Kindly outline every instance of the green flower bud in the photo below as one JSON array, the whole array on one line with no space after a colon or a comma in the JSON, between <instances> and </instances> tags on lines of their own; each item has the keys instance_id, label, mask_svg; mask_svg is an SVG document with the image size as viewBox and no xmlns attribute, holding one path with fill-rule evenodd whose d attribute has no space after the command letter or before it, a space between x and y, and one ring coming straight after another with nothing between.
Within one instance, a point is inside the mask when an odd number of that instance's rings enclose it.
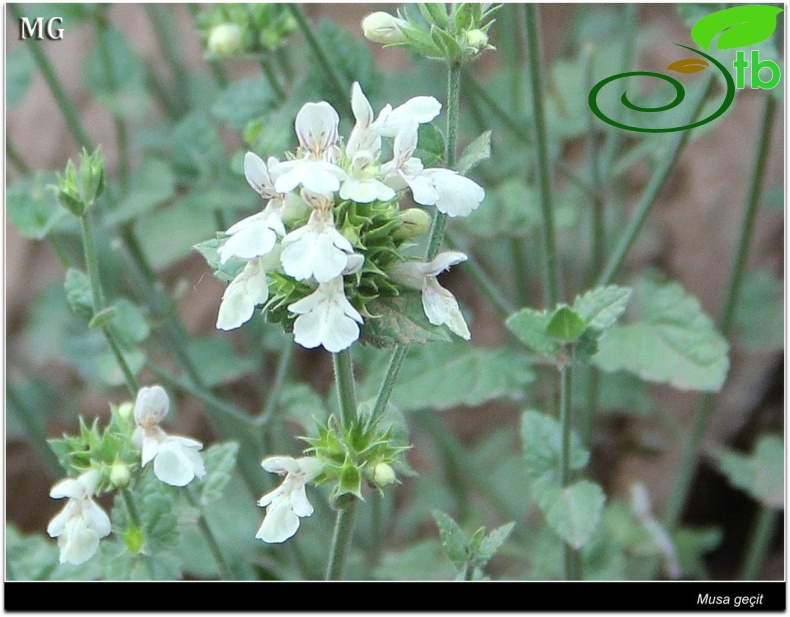
<instances>
[{"instance_id":1,"label":"green flower bud","mask_svg":"<svg viewBox=\"0 0 790 617\"><path fill-rule=\"evenodd\" d=\"M122 536L123 541L130 553L135 554L142 552L145 544L145 539L142 531L135 527L130 527Z\"/></svg>"},{"instance_id":2,"label":"green flower bud","mask_svg":"<svg viewBox=\"0 0 790 617\"><path fill-rule=\"evenodd\" d=\"M375 485L381 488L388 486L396 482L396 474L390 465L382 462L375 465L372 474L372 480Z\"/></svg>"},{"instance_id":3,"label":"green flower bud","mask_svg":"<svg viewBox=\"0 0 790 617\"><path fill-rule=\"evenodd\" d=\"M366 16L361 23L364 36L371 41L383 44L397 44L406 42L406 38L402 33L401 28L408 25L407 21L395 17L385 12L378 11Z\"/></svg>"},{"instance_id":4,"label":"green flower bud","mask_svg":"<svg viewBox=\"0 0 790 617\"><path fill-rule=\"evenodd\" d=\"M112 465L110 472L110 481L115 487L122 488L128 485L130 478L130 471L128 466L119 462Z\"/></svg>"},{"instance_id":5,"label":"green flower bud","mask_svg":"<svg viewBox=\"0 0 790 617\"><path fill-rule=\"evenodd\" d=\"M488 44L488 37L486 33L479 29L474 29L465 32L465 34L467 45L479 51L485 49Z\"/></svg>"},{"instance_id":6,"label":"green flower bud","mask_svg":"<svg viewBox=\"0 0 790 617\"><path fill-rule=\"evenodd\" d=\"M117 408L116 413L123 419L128 419L132 416L134 408L134 404L128 401L123 403Z\"/></svg>"},{"instance_id":7,"label":"green flower bud","mask_svg":"<svg viewBox=\"0 0 790 617\"><path fill-rule=\"evenodd\" d=\"M239 25L231 23L224 23L216 26L211 30L208 40L208 50L215 56L219 58L225 58L232 57L240 51L242 38L242 31Z\"/></svg>"},{"instance_id":8,"label":"green flower bud","mask_svg":"<svg viewBox=\"0 0 790 617\"><path fill-rule=\"evenodd\" d=\"M397 239L405 239L415 237L427 233L431 225L431 218L429 214L423 210L418 208L410 208L399 213L398 218L402 225L394 232L393 237Z\"/></svg>"}]
</instances>

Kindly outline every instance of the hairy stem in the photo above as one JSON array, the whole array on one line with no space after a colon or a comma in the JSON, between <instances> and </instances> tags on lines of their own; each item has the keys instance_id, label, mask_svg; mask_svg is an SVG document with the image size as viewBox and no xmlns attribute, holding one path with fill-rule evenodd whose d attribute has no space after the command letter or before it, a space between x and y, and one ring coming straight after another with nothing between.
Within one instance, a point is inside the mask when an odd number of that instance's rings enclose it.
<instances>
[{"instance_id":1,"label":"hairy stem","mask_svg":"<svg viewBox=\"0 0 790 617\"><path fill-rule=\"evenodd\" d=\"M296 21L310 48L326 72L336 91L345 93L350 90L350 84L345 84L345 82L339 75L336 68L316 37L314 33L314 28L310 25L306 16L300 5L296 4L287 4L286 6Z\"/></svg>"},{"instance_id":2,"label":"hairy stem","mask_svg":"<svg viewBox=\"0 0 790 617\"><path fill-rule=\"evenodd\" d=\"M331 549L325 577L326 580L341 580L344 574L345 566L351 541L355 513L357 502L357 498L351 498L345 505L338 510L332 541Z\"/></svg>"},{"instance_id":3,"label":"hairy stem","mask_svg":"<svg viewBox=\"0 0 790 617\"><path fill-rule=\"evenodd\" d=\"M189 72L181 51L182 47L178 39L176 24L171 12L171 7L161 4L146 4L145 7L157 38L158 43L164 57L172 72L175 82L173 91L176 93L177 107L181 112L187 108L190 94L189 83Z\"/></svg>"},{"instance_id":4,"label":"hairy stem","mask_svg":"<svg viewBox=\"0 0 790 617\"><path fill-rule=\"evenodd\" d=\"M773 536L778 516L778 512L772 507L761 504L752 532L747 550L740 573L740 580L756 580Z\"/></svg>"}]
</instances>

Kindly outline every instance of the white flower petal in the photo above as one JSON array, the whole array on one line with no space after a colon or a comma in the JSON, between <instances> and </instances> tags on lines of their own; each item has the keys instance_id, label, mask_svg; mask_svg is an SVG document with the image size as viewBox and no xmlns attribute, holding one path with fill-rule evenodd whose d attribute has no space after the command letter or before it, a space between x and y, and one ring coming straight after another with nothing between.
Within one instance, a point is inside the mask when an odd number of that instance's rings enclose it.
<instances>
[{"instance_id":1,"label":"white flower petal","mask_svg":"<svg viewBox=\"0 0 790 617\"><path fill-rule=\"evenodd\" d=\"M393 110L385 116L378 119L373 125L383 137L395 137L402 126L406 123L411 122L420 124L429 122L441 113L441 103L433 97L427 96L419 96L411 99Z\"/></svg>"},{"instance_id":2,"label":"white flower petal","mask_svg":"<svg viewBox=\"0 0 790 617\"><path fill-rule=\"evenodd\" d=\"M244 160L244 169L245 177L250 186L259 194L263 196L265 190L271 188L273 183L267 167L263 160L258 156L251 152L246 152Z\"/></svg>"},{"instance_id":3,"label":"white flower petal","mask_svg":"<svg viewBox=\"0 0 790 617\"><path fill-rule=\"evenodd\" d=\"M70 500L63 509L61 509L49 523L47 527L47 532L50 537L57 537L62 534L68 521L72 518L74 510L76 506L77 501Z\"/></svg>"},{"instance_id":4,"label":"white flower petal","mask_svg":"<svg viewBox=\"0 0 790 617\"><path fill-rule=\"evenodd\" d=\"M380 181L371 177L366 177L362 178L350 178L343 183L339 194L342 199L350 200L360 203L371 203L375 201L389 201L395 197L395 191L390 187L384 184Z\"/></svg>"},{"instance_id":5,"label":"white flower petal","mask_svg":"<svg viewBox=\"0 0 790 617\"><path fill-rule=\"evenodd\" d=\"M430 262L425 265L425 271L427 276L436 276L442 272L449 269L451 266L456 265L465 261L468 259L466 255L458 251L446 251L441 253L440 253Z\"/></svg>"},{"instance_id":6,"label":"white flower petal","mask_svg":"<svg viewBox=\"0 0 790 617\"><path fill-rule=\"evenodd\" d=\"M330 212L315 210L306 225L286 235L282 240L283 250L281 254L281 261L284 271L298 280L313 278L321 284L341 274L348 262L348 255L354 250L348 240L334 228Z\"/></svg>"},{"instance_id":7,"label":"white flower petal","mask_svg":"<svg viewBox=\"0 0 790 617\"><path fill-rule=\"evenodd\" d=\"M267 543L281 543L289 539L295 534L299 527L299 517L291 510L289 501L283 500L269 506L261 526L255 536Z\"/></svg>"},{"instance_id":8,"label":"white flower petal","mask_svg":"<svg viewBox=\"0 0 790 617\"><path fill-rule=\"evenodd\" d=\"M313 348L321 345L327 350L335 353L349 347L359 336L359 328L357 323L363 323L362 317L354 307L350 304L345 296L342 277L338 277L326 283L320 284L317 290L312 294L288 307L291 312L299 315L294 324L294 334L296 342L306 348Z\"/></svg>"},{"instance_id":9,"label":"white flower petal","mask_svg":"<svg viewBox=\"0 0 790 617\"><path fill-rule=\"evenodd\" d=\"M437 325L445 324L453 332L462 338L469 340L471 335L455 298L452 293L439 285L435 278L429 277L423 289L422 302L425 313L430 323Z\"/></svg>"},{"instance_id":10,"label":"white flower petal","mask_svg":"<svg viewBox=\"0 0 790 617\"><path fill-rule=\"evenodd\" d=\"M155 458L159 450L160 443L164 435L164 431L157 427L153 427L145 431L142 439L141 460L141 466L145 467L149 462Z\"/></svg>"},{"instance_id":11,"label":"white flower petal","mask_svg":"<svg viewBox=\"0 0 790 617\"><path fill-rule=\"evenodd\" d=\"M435 203L437 209L451 217L462 216L467 216L480 205L485 196L484 189L471 180L451 170L445 169L431 169L424 172L432 178L438 197Z\"/></svg>"},{"instance_id":12,"label":"white flower petal","mask_svg":"<svg viewBox=\"0 0 790 617\"><path fill-rule=\"evenodd\" d=\"M82 564L95 554L98 548L99 542L99 537L97 533L78 521L73 521L69 530L65 532L59 537L60 559L60 563L70 563L76 565Z\"/></svg>"},{"instance_id":13,"label":"white flower petal","mask_svg":"<svg viewBox=\"0 0 790 617\"><path fill-rule=\"evenodd\" d=\"M55 484L50 491L50 497L57 499L63 498L65 497L74 498L78 497L84 493L84 487L77 479L67 478Z\"/></svg>"},{"instance_id":14,"label":"white flower petal","mask_svg":"<svg viewBox=\"0 0 790 617\"><path fill-rule=\"evenodd\" d=\"M109 517L106 512L91 499L88 499L84 506L84 514L86 523L100 538L109 535L111 531L111 522Z\"/></svg>"},{"instance_id":15,"label":"white flower petal","mask_svg":"<svg viewBox=\"0 0 790 617\"><path fill-rule=\"evenodd\" d=\"M266 472L275 473L280 475L291 474L297 474L301 473L302 468L299 462L292 457L286 456L271 456L262 460L261 465Z\"/></svg>"},{"instance_id":16,"label":"white flower petal","mask_svg":"<svg viewBox=\"0 0 790 617\"><path fill-rule=\"evenodd\" d=\"M327 151L336 142L339 117L333 107L326 102L306 103L298 112L295 122L295 128L301 147L318 157Z\"/></svg>"},{"instance_id":17,"label":"white flower petal","mask_svg":"<svg viewBox=\"0 0 790 617\"><path fill-rule=\"evenodd\" d=\"M242 287L230 294L227 289L220 305L216 326L217 328L225 331L237 328L248 321L254 313L255 305L250 298L244 291Z\"/></svg>"},{"instance_id":18,"label":"white flower petal","mask_svg":"<svg viewBox=\"0 0 790 617\"><path fill-rule=\"evenodd\" d=\"M308 501L304 485L302 485L295 489L291 494L291 510L299 517L308 517L312 515L314 511L313 506Z\"/></svg>"},{"instance_id":19,"label":"white flower petal","mask_svg":"<svg viewBox=\"0 0 790 617\"><path fill-rule=\"evenodd\" d=\"M167 413L169 408L169 399L167 393L161 386L156 385L151 387L144 387L140 389L137 395L134 408L134 414L136 425L145 427L152 426L160 423Z\"/></svg>"},{"instance_id":20,"label":"white flower petal","mask_svg":"<svg viewBox=\"0 0 790 617\"><path fill-rule=\"evenodd\" d=\"M154 460L154 472L157 478L163 482L170 485L179 487L184 486L193 480L196 474L193 459L187 456L183 447L179 444L171 440L168 440L159 446L159 450Z\"/></svg>"},{"instance_id":21,"label":"white flower petal","mask_svg":"<svg viewBox=\"0 0 790 617\"><path fill-rule=\"evenodd\" d=\"M268 215L264 212L255 215L239 222L227 231L233 233L217 251L220 258L220 263L224 264L232 257L248 260L267 254L272 250L277 240L277 233L281 228L284 233L281 219L275 215Z\"/></svg>"}]
</instances>

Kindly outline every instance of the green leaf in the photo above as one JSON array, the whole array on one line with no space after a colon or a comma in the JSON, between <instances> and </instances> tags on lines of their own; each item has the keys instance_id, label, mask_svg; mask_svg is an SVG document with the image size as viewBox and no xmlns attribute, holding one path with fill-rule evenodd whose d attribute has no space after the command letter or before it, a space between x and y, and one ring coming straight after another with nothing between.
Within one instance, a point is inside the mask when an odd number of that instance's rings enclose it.
<instances>
[{"instance_id":1,"label":"green leaf","mask_svg":"<svg viewBox=\"0 0 790 617\"><path fill-rule=\"evenodd\" d=\"M464 533L455 521L449 515L435 509L432 513L434 519L438 527L441 541L446 552L451 561L459 568L463 567L469 557L468 552L468 544Z\"/></svg>"},{"instance_id":2,"label":"green leaf","mask_svg":"<svg viewBox=\"0 0 790 617\"><path fill-rule=\"evenodd\" d=\"M566 342L571 342L577 339L585 328L586 324L583 318L575 311L567 306L560 306L553 313L546 327L546 331L553 337Z\"/></svg>"},{"instance_id":3,"label":"green leaf","mask_svg":"<svg viewBox=\"0 0 790 617\"><path fill-rule=\"evenodd\" d=\"M237 355L230 340L216 333L205 338L190 341L188 348L189 355L193 362L199 369L202 378L207 386L212 387L237 381L243 376L252 372L255 368L255 361L249 356L241 357Z\"/></svg>"},{"instance_id":4,"label":"green leaf","mask_svg":"<svg viewBox=\"0 0 790 617\"><path fill-rule=\"evenodd\" d=\"M523 395L524 386L534 379L534 374L523 358L515 351L508 349L486 349L459 342L451 345L433 344L409 350L391 397L391 401L394 406L404 412L426 409L440 411L464 405L474 407L493 400L504 399L520 400ZM385 370L384 362L379 362L367 376L363 389L364 396L375 397Z\"/></svg>"},{"instance_id":5,"label":"green leaf","mask_svg":"<svg viewBox=\"0 0 790 617\"><path fill-rule=\"evenodd\" d=\"M232 441L220 444L214 444L206 450L203 456L206 472L200 485L200 502L204 505L220 500L229 481L236 462L239 446L238 442Z\"/></svg>"},{"instance_id":6,"label":"green leaf","mask_svg":"<svg viewBox=\"0 0 790 617\"><path fill-rule=\"evenodd\" d=\"M424 580L426 572L430 572L430 579L435 580L452 580L456 573L453 567L446 557L439 541L431 539L415 542L396 552L389 551L384 554L379 565L374 570L374 579L399 581L408 580Z\"/></svg>"},{"instance_id":7,"label":"green leaf","mask_svg":"<svg viewBox=\"0 0 790 617\"><path fill-rule=\"evenodd\" d=\"M588 480L581 480L565 487L557 486L548 474L533 482L533 489L540 508L545 515L547 524L566 542L574 548L579 549L585 545L600 521L606 497L602 489L599 485Z\"/></svg>"},{"instance_id":8,"label":"green leaf","mask_svg":"<svg viewBox=\"0 0 790 617\"><path fill-rule=\"evenodd\" d=\"M17 105L23 100L30 84L35 67L36 66L26 44L19 44L7 52L6 61L6 106L11 107Z\"/></svg>"},{"instance_id":9,"label":"green leaf","mask_svg":"<svg viewBox=\"0 0 790 617\"><path fill-rule=\"evenodd\" d=\"M148 157L142 160L130 175L129 184L129 191L117 207L108 214L105 220L108 225L124 223L135 219L159 205L171 199L175 193L176 178L168 163L160 159Z\"/></svg>"},{"instance_id":10,"label":"green leaf","mask_svg":"<svg viewBox=\"0 0 790 617\"><path fill-rule=\"evenodd\" d=\"M145 340L150 335L150 327L141 308L131 301L125 298L119 298L113 306L114 310L110 325L112 331L120 345L126 347L131 347Z\"/></svg>"},{"instance_id":11,"label":"green leaf","mask_svg":"<svg viewBox=\"0 0 790 617\"><path fill-rule=\"evenodd\" d=\"M396 345L424 344L430 341L452 341L453 337L445 327L432 325L425 316L420 293L415 291L407 291L396 297L380 297L367 304L366 308L373 317L366 320L362 328L361 341L380 348L394 347Z\"/></svg>"},{"instance_id":12,"label":"green leaf","mask_svg":"<svg viewBox=\"0 0 790 617\"><path fill-rule=\"evenodd\" d=\"M506 327L531 349L539 354L552 358L561 350L562 344L548 334L548 328L551 318L547 311L538 311L528 308L523 308L506 319Z\"/></svg>"},{"instance_id":13,"label":"green leaf","mask_svg":"<svg viewBox=\"0 0 790 617\"><path fill-rule=\"evenodd\" d=\"M624 311L631 295L631 289L617 286L608 286L594 289L587 292L583 295L577 296L572 307L587 324L587 327L602 331L612 326Z\"/></svg>"},{"instance_id":14,"label":"green leaf","mask_svg":"<svg viewBox=\"0 0 790 617\"><path fill-rule=\"evenodd\" d=\"M278 416L285 420L290 420L300 425L304 431L315 431L316 420L325 421L326 415L324 399L308 385L303 383L285 384L280 392Z\"/></svg>"},{"instance_id":15,"label":"green leaf","mask_svg":"<svg viewBox=\"0 0 790 617\"><path fill-rule=\"evenodd\" d=\"M766 5L747 5L730 8L713 13L702 18L691 28L691 37L700 47L706 50L710 50L714 38L721 33L717 41L717 49L729 49L754 45L768 39L773 33L777 25L777 16L784 9Z\"/></svg>"},{"instance_id":16,"label":"green leaf","mask_svg":"<svg viewBox=\"0 0 790 617\"><path fill-rule=\"evenodd\" d=\"M131 91L138 89L145 90L145 68L141 59L137 56L128 43L123 33L116 28L108 27L99 32L94 49L89 54L86 64L84 82L86 89L94 95L113 93L122 88Z\"/></svg>"},{"instance_id":17,"label":"green leaf","mask_svg":"<svg viewBox=\"0 0 790 617\"><path fill-rule=\"evenodd\" d=\"M697 529L687 528L680 528L673 535L673 540L683 576L701 580L710 580L710 576L706 566L704 556L717 548L722 541L723 535L719 528L710 527Z\"/></svg>"},{"instance_id":18,"label":"green leaf","mask_svg":"<svg viewBox=\"0 0 790 617\"><path fill-rule=\"evenodd\" d=\"M110 306L101 310L92 317L88 324L89 329L100 329L106 326L112 319L115 314L115 306Z\"/></svg>"},{"instance_id":19,"label":"green leaf","mask_svg":"<svg viewBox=\"0 0 790 617\"><path fill-rule=\"evenodd\" d=\"M515 522L510 522L495 529L485 536L477 553L477 562L479 567L483 567L494 555L506 540L511 533L515 526Z\"/></svg>"},{"instance_id":20,"label":"green leaf","mask_svg":"<svg viewBox=\"0 0 790 617\"><path fill-rule=\"evenodd\" d=\"M562 453L562 430L558 421L554 418L534 410L527 410L522 414L521 425L521 436L526 470L530 477L534 479L544 476L548 473L558 473L561 467ZM582 446L577 434L573 432L571 436L570 468L574 470L583 468L589 460L589 453Z\"/></svg>"},{"instance_id":21,"label":"green leaf","mask_svg":"<svg viewBox=\"0 0 790 617\"><path fill-rule=\"evenodd\" d=\"M75 314L87 320L93 316L93 304L91 286L89 276L80 270L73 268L69 268L66 273L64 287L69 305Z\"/></svg>"},{"instance_id":22,"label":"green leaf","mask_svg":"<svg viewBox=\"0 0 790 617\"><path fill-rule=\"evenodd\" d=\"M227 169L228 159L221 140L216 128L206 113L201 110L195 110L184 118L175 128L171 136L173 169L186 180L201 176L213 177L222 173Z\"/></svg>"},{"instance_id":23,"label":"green leaf","mask_svg":"<svg viewBox=\"0 0 790 617\"><path fill-rule=\"evenodd\" d=\"M230 84L218 97L211 110L212 114L219 120L227 124L235 130L240 131L244 129L248 122L268 112L276 100L269 86L263 77L243 79Z\"/></svg>"},{"instance_id":24,"label":"green leaf","mask_svg":"<svg viewBox=\"0 0 790 617\"><path fill-rule=\"evenodd\" d=\"M6 209L9 221L24 239L42 239L47 236L57 222L66 212L59 204L52 192L46 189L47 185L56 181L55 175L49 172L38 172L31 178L27 178L8 188L6 196Z\"/></svg>"},{"instance_id":25,"label":"green leaf","mask_svg":"<svg viewBox=\"0 0 790 617\"><path fill-rule=\"evenodd\" d=\"M541 217L537 190L520 179L509 178L491 190L486 186L486 195L482 207L472 212L470 216L462 219L458 222L466 232L476 237L487 238L523 238L540 225Z\"/></svg>"},{"instance_id":26,"label":"green leaf","mask_svg":"<svg viewBox=\"0 0 790 617\"><path fill-rule=\"evenodd\" d=\"M14 525L9 523L5 526L6 564L6 572L8 580L24 581L37 580L94 580L100 576L95 558L76 566L67 563L59 564L59 552L56 541L41 534L23 535Z\"/></svg>"},{"instance_id":27,"label":"green leaf","mask_svg":"<svg viewBox=\"0 0 790 617\"><path fill-rule=\"evenodd\" d=\"M456 166L457 171L461 174L464 175L478 164L490 158L491 154L491 130L485 132L478 137L465 148Z\"/></svg>"},{"instance_id":28,"label":"green leaf","mask_svg":"<svg viewBox=\"0 0 790 617\"><path fill-rule=\"evenodd\" d=\"M735 331L738 342L747 351L753 352L764 351L780 351L784 345L784 287L781 280L768 270L760 270L745 275L735 313Z\"/></svg>"},{"instance_id":29,"label":"green leaf","mask_svg":"<svg viewBox=\"0 0 790 617\"><path fill-rule=\"evenodd\" d=\"M115 357L110 349L105 349L95 360L95 367L97 371L97 375L104 383L114 386L118 386L126 384L125 376ZM138 374L145 364L146 358L145 354L139 348L127 349L121 349L121 353L130 370L134 375Z\"/></svg>"},{"instance_id":30,"label":"green leaf","mask_svg":"<svg viewBox=\"0 0 790 617\"><path fill-rule=\"evenodd\" d=\"M758 441L752 455L748 457L730 450L723 450L716 455L720 471L727 476L733 486L745 491L758 501L767 506L779 509L783 507L784 493L784 447L782 435L764 435Z\"/></svg>"},{"instance_id":31,"label":"green leaf","mask_svg":"<svg viewBox=\"0 0 790 617\"><path fill-rule=\"evenodd\" d=\"M685 292L679 284L645 279L636 286L635 295L641 308L641 320L630 324L612 326L599 341L599 350L592 360L602 370L611 372L621 370L632 372L649 381L668 383L682 390L718 391L723 385L729 366L727 341L716 330L710 318L703 313L697 300Z\"/></svg>"},{"instance_id":32,"label":"green leaf","mask_svg":"<svg viewBox=\"0 0 790 617\"><path fill-rule=\"evenodd\" d=\"M418 144L413 156L420 158L426 168L440 166L443 164L445 152L445 142L444 137L439 129L430 123L419 124L418 133Z\"/></svg>"}]
</instances>

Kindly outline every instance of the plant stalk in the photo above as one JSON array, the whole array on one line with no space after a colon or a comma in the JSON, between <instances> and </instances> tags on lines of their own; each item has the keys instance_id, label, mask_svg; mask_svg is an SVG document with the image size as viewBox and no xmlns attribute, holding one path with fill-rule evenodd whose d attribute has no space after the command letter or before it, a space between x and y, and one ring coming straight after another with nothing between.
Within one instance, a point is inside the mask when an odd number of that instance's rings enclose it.
<instances>
[{"instance_id":1,"label":"plant stalk","mask_svg":"<svg viewBox=\"0 0 790 617\"><path fill-rule=\"evenodd\" d=\"M273 69L271 61L267 55L263 55L260 61L260 65L269 84L280 102L284 101L287 96L285 91L279 81L276 74Z\"/></svg>"},{"instance_id":2,"label":"plant stalk","mask_svg":"<svg viewBox=\"0 0 790 617\"><path fill-rule=\"evenodd\" d=\"M189 486L183 492L187 501L198 513L197 525L199 530L205 541L217 565L220 577L225 580L233 580L233 575L231 570L224 558L220 549L217 541L206 520L205 515L199 507L198 502Z\"/></svg>"},{"instance_id":3,"label":"plant stalk","mask_svg":"<svg viewBox=\"0 0 790 617\"><path fill-rule=\"evenodd\" d=\"M357 503L357 499L352 497L345 505L338 510L332 541L331 549L325 577L326 580L340 580L344 577L344 572L352 535L355 512Z\"/></svg>"},{"instance_id":4,"label":"plant stalk","mask_svg":"<svg viewBox=\"0 0 790 617\"><path fill-rule=\"evenodd\" d=\"M296 21L301 31L305 37L310 48L326 72L336 91L346 93L350 91L350 84L346 85L339 75L336 68L316 37L301 6L297 4L287 4L286 6Z\"/></svg>"},{"instance_id":5,"label":"plant stalk","mask_svg":"<svg viewBox=\"0 0 790 617\"><path fill-rule=\"evenodd\" d=\"M776 525L778 512L773 507L761 504L752 532L740 574L740 580L756 580L760 572L760 568L765 559Z\"/></svg>"}]
</instances>

